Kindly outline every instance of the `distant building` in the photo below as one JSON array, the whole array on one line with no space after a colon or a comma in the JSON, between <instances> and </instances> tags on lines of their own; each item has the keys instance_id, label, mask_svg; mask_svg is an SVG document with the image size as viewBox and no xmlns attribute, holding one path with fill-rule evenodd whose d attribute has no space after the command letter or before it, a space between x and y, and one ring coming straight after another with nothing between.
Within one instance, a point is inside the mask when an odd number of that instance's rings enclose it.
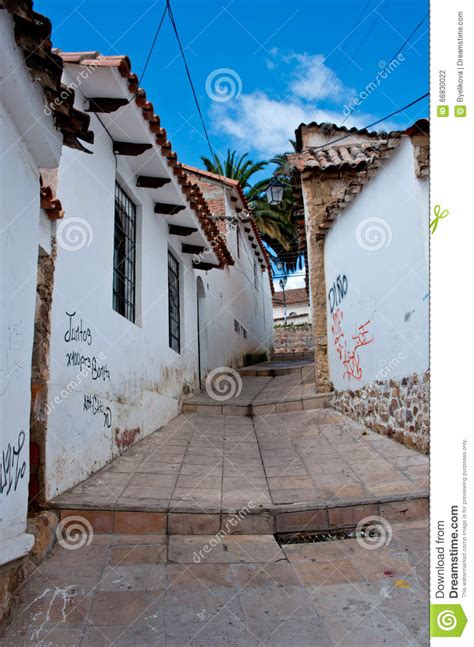
<instances>
[{"instance_id":1,"label":"distant building","mask_svg":"<svg viewBox=\"0 0 474 647\"><path fill-rule=\"evenodd\" d=\"M311 322L310 311L309 297L305 288L285 289L286 314L287 324L296 324L307 323ZM283 291L279 291L274 293L272 301L273 305L273 316L274 324L281 325L285 323Z\"/></svg>"}]
</instances>

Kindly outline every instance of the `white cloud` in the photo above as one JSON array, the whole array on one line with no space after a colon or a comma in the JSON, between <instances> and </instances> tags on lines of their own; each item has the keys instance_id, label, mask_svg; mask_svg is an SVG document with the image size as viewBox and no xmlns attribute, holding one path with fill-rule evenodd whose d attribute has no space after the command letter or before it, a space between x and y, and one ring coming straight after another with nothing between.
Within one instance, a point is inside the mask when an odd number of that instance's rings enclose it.
<instances>
[{"instance_id":1,"label":"white cloud","mask_svg":"<svg viewBox=\"0 0 474 647\"><path fill-rule=\"evenodd\" d=\"M292 53L284 57L285 62L295 62L297 66L293 73L293 79L289 85L289 89L291 93L306 100L323 100L329 98L332 100L339 100L353 93L350 89L345 87L341 80L337 77L336 73L325 64L324 56L320 55L315 55Z\"/></svg>"},{"instance_id":2,"label":"white cloud","mask_svg":"<svg viewBox=\"0 0 474 647\"><path fill-rule=\"evenodd\" d=\"M353 93L325 63L322 55L312 55L294 52L284 55L277 50L271 52L273 58L265 64L269 67L280 67L284 69L291 66L286 76L282 73L282 77L286 78L285 96L281 98L271 97L268 93L261 91L243 93L224 103L213 102L211 109L211 118L214 131L231 137L233 147L242 152L250 150L262 158L267 158L291 149L288 139L293 139L295 130L300 123L321 122L341 123L344 118L342 113L343 101ZM345 123L346 126L364 127L370 119L368 114L360 116L350 116ZM332 108L336 102L338 108ZM315 100L320 92L316 105Z\"/></svg>"},{"instance_id":3,"label":"white cloud","mask_svg":"<svg viewBox=\"0 0 474 647\"><path fill-rule=\"evenodd\" d=\"M340 112L316 108L309 104L296 100L290 100L280 101L270 98L266 93L257 91L253 93L244 94L224 104L213 103L211 113L212 123L216 131L230 135L233 140L233 145L238 149L251 149L263 157L267 158L279 153L291 150L289 139L294 139L294 132L300 123L319 122L341 122L343 118ZM350 118L345 125L355 125L360 127L364 125L360 118Z\"/></svg>"}]
</instances>

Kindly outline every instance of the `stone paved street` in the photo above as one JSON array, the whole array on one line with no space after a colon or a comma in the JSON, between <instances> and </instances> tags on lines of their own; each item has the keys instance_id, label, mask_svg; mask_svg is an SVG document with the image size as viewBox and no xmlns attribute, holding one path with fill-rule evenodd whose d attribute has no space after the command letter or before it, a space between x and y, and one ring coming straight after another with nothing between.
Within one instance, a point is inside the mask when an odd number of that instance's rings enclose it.
<instances>
[{"instance_id":1,"label":"stone paved street","mask_svg":"<svg viewBox=\"0 0 474 647\"><path fill-rule=\"evenodd\" d=\"M369 430L332 409L325 408L274 415L263 415L254 417L190 414L180 415L164 428L154 433L86 481L56 499L55 505L62 508L78 508L164 511L169 510L214 513L247 506L250 500L259 509L299 509L307 504L322 506L364 502L383 501L386 497L417 498L425 496L428 488L428 457Z\"/></svg>"},{"instance_id":2,"label":"stone paved street","mask_svg":"<svg viewBox=\"0 0 474 647\"><path fill-rule=\"evenodd\" d=\"M25 645L76 646L217 646L294 645L304 647L404 645L427 645L428 530L426 521L414 521L392 525L393 537L389 544L369 550L354 539L316 543L278 545L273 536L229 536L218 542L214 536L173 536L95 535L90 545L72 550L56 544L50 557L28 576L21 589L21 604L0 643L6 647L17 647ZM204 546L212 546L209 553L203 551Z\"/></svg>"}]
</instances>

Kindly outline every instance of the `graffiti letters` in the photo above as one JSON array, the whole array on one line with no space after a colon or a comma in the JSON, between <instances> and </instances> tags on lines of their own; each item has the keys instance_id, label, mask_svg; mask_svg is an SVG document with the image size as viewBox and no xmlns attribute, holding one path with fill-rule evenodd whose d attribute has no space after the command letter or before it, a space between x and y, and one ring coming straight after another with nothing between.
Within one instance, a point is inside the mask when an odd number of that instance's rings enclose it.
<instances>
[{"instance_id":1,"label":"graffiti letters","mask_svg":"<svg viewBox=\"0 0 474 647\"><path fill-rule=\"evenodd\" d=\"M330 308L330 312L333 313L335 307L337 307L342 301L344 297L347 293L348 287L348 280L345 274L343 276L339 275L329 290L328 295L329 304Z\"/></svg>"},{"instance_id":2,"label":"graffiti letters","mask_svg":"<svg viewBox=\"0 0 474 647\"><path fill-rule=\"evenodd\" d=\"M69 326L68 330L64 333L64 340L68 343L76 341L83 342L87 343L90 346L92 342L92 334L90 328L83 327L82 317L77 324L74 320L75 315L76 317L76 312L71 314L67 312L65 313L69 318Z\"/></svg>"},{"instance_id":3,"label":"graffiti letters","mask_svg":"<svg viewBox=\"0 0 474 647\"><path fill-rule=\"evenodd\" d=\"M9 442L6 449L2 450L0 462L0 494L8 495L12 489L16 492L19 481L24 478L26 470L26 463L20 456L24 446L26 437L24 431L20 431L16 442L12 446Z\"/></svg>"},{"instance_id":4,"label":"graffiti letters","mask_svg":"<svg viewBox=\"0 0 474 647\"><path fill-rule=\"evenodd\" d=\"M363 373L360 361L360 356L358 351L360 348L369 344L373 341L373 337L368 338L370 334L368 328L371 321L369 320L357 328L355 333L352 337L352 343L350 348L342 328L343 312L338 308L333 314L333 321L332 328L333 342L337 353L345 369L343 377L353 378L359 381L362 377Z\"/></svg>"},{"instance_id":5,"label":"graffiti letters","mask_svg":"<svg viewBox=\"0 0 474 647\"><path fill-rule=\"evenodd\" d=\"M110 372L107 364L99 364L95 356L85 356L76 351L71 352L66 354L67 367L79 367L80 372L88 371L94 381L102 379L104 381L110 378Z\"/></svg>"},{"instance_id":6,"label":"graffiti letters","mask_svg":"<svg viewBox=\"0 0 474 647\"><path fill-rule=\"evenodd\" d=\"M88 395L84 394L84 403L83 407L84 411L90 411L94 417L99 414L103 417L104 427L110 428L112 423L112 413L110 407L106 406L100 398L94 395Z\"/></svg>"}]
</instances>

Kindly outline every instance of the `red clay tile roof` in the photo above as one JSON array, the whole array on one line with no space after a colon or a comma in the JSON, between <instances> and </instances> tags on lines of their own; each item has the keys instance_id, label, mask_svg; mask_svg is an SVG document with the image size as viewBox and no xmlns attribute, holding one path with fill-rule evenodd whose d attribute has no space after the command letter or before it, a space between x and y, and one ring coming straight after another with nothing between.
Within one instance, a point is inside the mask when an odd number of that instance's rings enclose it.
<instances>
[{"instance_id":1,"label":"red clay tile roof","mask_svg":"<svg viewBox=\"0 0 474 647\"><path fill-rule=\"evenodd\" d=\"M64 144L70 147L89 152L79 140L89 143L93 143L94 137L93 132L89 130L90 116L74 108L74 91L61 83L63 64L61 58L52 52L51 35L52 28L51 22L48 18L34 11L32 0L0 0L0 8L6 9L12 15L14 23L14 34L17 45L22 49L26 65L29 69L33 79L41 84L57 129L62 133Z\"/></svg>"},{"instance_id":2,"label":"red clay tile roof","mask_svg":"<svg viewBox=\"0 0 474 647\"><path fill-rule=\"evenodd\" d=\"M309 168L318 168L323 171L327 170L338 169L345 167L352 168L358 168L372 161L375 157L379 155L381 147L383 146L384 140L378 142L369 142L361 144L340 145L336 145L326 148L322 148L314 147L306 149L300 153L288 154L288 162L299 171Z\"/></svg>"},{"instance_id":3,"label":"red clay tile roof","mask_svg":"<svg viewBox=\"0 0 474 647\"><path fill-rule=\"evenodd\" d=\"M292 289L285 290L285 297L287 305L294 304L301 304L299 303L309 304L309 297L307 292L305 288L296 288ZM283 292L275 292L272 301L274 306L283 306Z\"/></svg>"},{"instance_id":4,"label":"red clay tile roof","mask_svg":"<svg viewBox=\"0 0 474 647\"><path fill-rule=\"evenodd\" d=\"M247 212L249 221L258 243L260 252L263 256L264 262L269 274L272 292L273 292L273 284L271 280L271 269L269 255L263 244L262 238L254 220L251 208L243 191L239 181L191 166L183 164L183 168L192 174L220 182L232 188L236 189ZM220 200L213 202L213 207L215 211L222 211L223 216L225 213L225 202ZM203 191L205 189L205 184L201 182L200 185Z\"/></svg>"},{"instance_id":5,"label":"red clay tile roof","mask_svg":"<svg viewBox=\"0 0 474 647\"><path fill-rule=\"evenodd\" d=\"M58 51L61 58L65 63L83 65L89 67L109 67L118 69L119 73L127 82L128 90L137 107L141 109L144 120L148 123L149 130L155 135L155 141L167 163L175 176L191 208L195 213L208 239L218 258L221 266L226 264L233 265L234 260L215 223L210 219L211 213L207 204L197 184L192 182L186 173L184 165L178 161L176 152L173 152L171 144L168 140L166 130L161 127L160 117L154 113L153 104L146 99L146 93L144 89L138 87L138 76L131 71L130 59L126 56L104 56L97 52L66 52Z\"/></svg>"}]
</instances>

